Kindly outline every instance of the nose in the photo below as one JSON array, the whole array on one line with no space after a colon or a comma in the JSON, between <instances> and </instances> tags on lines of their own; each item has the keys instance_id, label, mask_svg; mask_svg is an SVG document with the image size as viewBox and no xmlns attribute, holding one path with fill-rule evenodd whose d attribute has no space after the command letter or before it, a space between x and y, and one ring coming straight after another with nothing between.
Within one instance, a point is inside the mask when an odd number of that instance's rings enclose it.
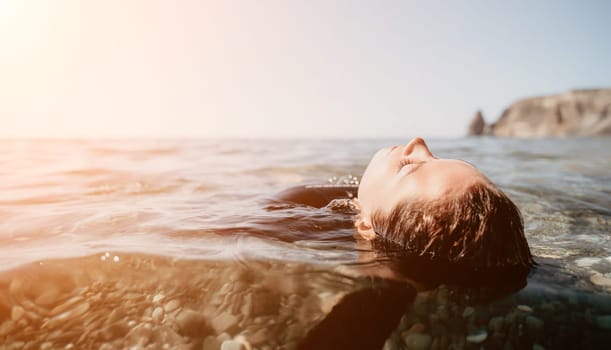
<instances>
[{"instance_id":1,"label":"nose","mask_svg":"<svg viewBox=\"0 0 611 350\"><path fill-rule=\"evenodd\" d=\"M417 161L425 161L433 157L433 156L426 143L421 137L415 137L406 145L402 153L403 157L409 157Z\"/></svg>"}]
</instances>

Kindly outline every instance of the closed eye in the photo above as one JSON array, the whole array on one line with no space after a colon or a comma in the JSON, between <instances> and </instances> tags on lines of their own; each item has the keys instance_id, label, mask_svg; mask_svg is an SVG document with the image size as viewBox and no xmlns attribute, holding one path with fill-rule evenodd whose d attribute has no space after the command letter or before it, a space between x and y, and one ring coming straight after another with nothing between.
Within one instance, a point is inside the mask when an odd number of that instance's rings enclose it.
<instances>
[{"instance_id":1,"label":"closed eye","mask_svg":"<svg viewBox=\"0 0 611 350\"><path fill-rule=\"evenodd\" d=\"M426 162L413 163L409 161L401 161L401 166L399 170L399 174L402 175L407 175L415 171L425 164Z\"/></svg>"}]
</instances>

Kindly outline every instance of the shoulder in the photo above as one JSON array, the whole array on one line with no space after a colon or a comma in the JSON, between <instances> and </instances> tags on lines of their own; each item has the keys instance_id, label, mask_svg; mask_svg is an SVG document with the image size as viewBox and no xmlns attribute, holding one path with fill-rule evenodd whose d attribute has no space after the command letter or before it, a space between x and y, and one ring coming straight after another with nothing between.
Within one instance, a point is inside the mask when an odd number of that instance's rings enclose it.
<instances>
[{"instance_id":1,"label":"shoulder","mask_svg":"<svg viewBox=\"0 0 611 350\"><path fill-rule=\"evenodd\" d=\"M307 184L290 188L279 193L272 199L276 202L290 203L320 208L325 206L335 199L347 199L356 197L358 189L357 185L316 184Z\"/></svg>"}]
</instances>

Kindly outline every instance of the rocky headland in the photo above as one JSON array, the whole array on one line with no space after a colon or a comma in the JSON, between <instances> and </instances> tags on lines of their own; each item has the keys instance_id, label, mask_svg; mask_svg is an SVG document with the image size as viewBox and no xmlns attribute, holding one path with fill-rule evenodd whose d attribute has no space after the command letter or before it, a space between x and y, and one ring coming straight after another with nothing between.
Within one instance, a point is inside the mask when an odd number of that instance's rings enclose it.
<instances>
[{"instance_id":1,"label":"rocky headland","mask_svg":"<svg viewBox=\"0 0 611 350\"><path fill-rule=\"evenodd\" d=\"M468 127L468 135L473 136L486 135L504 137L538 138L551 137L596 136L611 136L611 88L607 89L591 89L573 90L560 94L522 99L510 105L495 123L487 124L481 111L477 111Z\"/></svg>"}]
</instances>

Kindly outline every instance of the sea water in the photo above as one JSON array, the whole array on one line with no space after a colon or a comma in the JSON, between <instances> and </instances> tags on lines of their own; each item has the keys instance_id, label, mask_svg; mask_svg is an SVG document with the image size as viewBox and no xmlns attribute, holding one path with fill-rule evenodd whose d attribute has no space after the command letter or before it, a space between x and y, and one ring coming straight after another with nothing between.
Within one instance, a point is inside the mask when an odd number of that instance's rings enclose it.
<instances>
[{"instance_id":1,"label":"sea water","mask_svg":"<svg viewBox=\"0 0 611 350\"><path fill-rule=\"evenodd\" d=\"M297 207L270 208L268 204L274 194L297 184L326 182L349 175L360 176L373 153L380 147L401 143L405 140L0 140L0 348L153 348L218 349L232 346L258 349L295 348L344 298L370 285L355 270L360 266L376 265L378 256L353 239L352 212L334 209ZM609 348L611 338L611 138L528 140L483 138L427 139L432 152L441 157L464 159L476 165L514 200L523 213L527 238L538 265L522 289L494 297L477 299L472 292L444 285L417 294L414 300L396 305L402 315L384 342L385 349L424 348L540 348Z\"/></svg>"}]
</instances>

